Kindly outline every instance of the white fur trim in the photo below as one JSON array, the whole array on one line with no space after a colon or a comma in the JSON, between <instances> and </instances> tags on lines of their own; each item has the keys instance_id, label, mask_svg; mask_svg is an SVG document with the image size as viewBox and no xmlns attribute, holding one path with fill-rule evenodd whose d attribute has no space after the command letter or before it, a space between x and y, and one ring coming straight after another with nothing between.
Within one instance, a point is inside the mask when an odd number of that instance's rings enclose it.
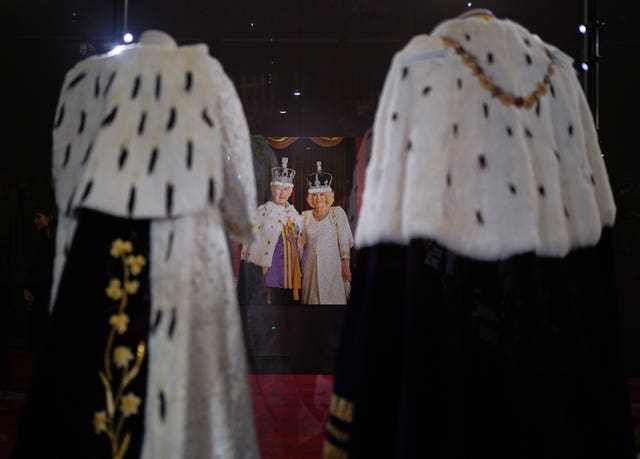
<instances>
[{"instance_id":1,"label":"white fur trim","mask_svg":"<svg viewBox=\"0 0 640 459\"><path fill-rule=\"evenodd\" d=\"M289 182L276 181L272 181L271 180L270 185L280 186L284 187L293 188L294 185L293 184Z\"/></svg>"},{"instance_id":2,"label":"white fur trim","mask_svg":"<svg viewBox=\"0 0 640 459\"><path fill-rule=\"evenodd\" d=\"M198 212L222 204L223 197L236 197L236 206L223 205L227 226L235 239L250 240L255 198L255 180L251 158L250 136L241 103L232 83L217 60L209 56L206 45L183 46L175 48L152 45L130 45L117 54L91 57L76 64L67 74L60 95L53 128L53 174L56 185L56 201L62 213L71 214L75 208L83 207L118 216L136 218L161 218Z\"/></svg>"},{"instance_id":3,"label":"white fur trim","mask_svg":"<svg viewBox=\"0 0 640 459\"><path fill-rule=\"evenodd\" d=\"M326 193L331 192L333 191L331 187L325 186L327 187L315 187L309 188L308 193L312 194L315 193Z\"/></svg>"},{"instance_id":4,"label":"white fur trim","mask_svg":"<svg viewBox=\"0 0 640 459\"><path fill-rule=\"evenodd\" d=\"M529 251L548 256L563 256L573 248L594 245L599 239L602 227L613 225L615 217L615 205L589 108L569 58L510 20L468 18L446 21L435 29L429 38L423 35L416 37L394 57L376 112L371 160L368 164L361 212L356 233L356 245L360 248L383 242L407 243L413 238L432 238L461 254L480 259L498 259ZM554 69L549 90L540 100L540 104L529 109L506 106L482 87L479 80L450 47L442 57L435 51L443 49L442 35L453 38L478 58L478 63L499 87L516 94L528 94L545 75L551 53Z\"/></svg>"},{"instance_id":5,"label":"white fur trim","mask_svg":"<svg viewBox=\"0 0 640 459\"><path fill-rule=\"evenodd\" d=\"M258 207L254 224L254 229L257 236L254 242L243 245L241 255L242 259L263 267L270 267L275 249L283 227L290 218L300 230L302 224L300 215L293 205L286 203L282 206L269 201ZM302 251L302 246L300 242L298 247L300 254Z\"/></svg>"}]
</instances>

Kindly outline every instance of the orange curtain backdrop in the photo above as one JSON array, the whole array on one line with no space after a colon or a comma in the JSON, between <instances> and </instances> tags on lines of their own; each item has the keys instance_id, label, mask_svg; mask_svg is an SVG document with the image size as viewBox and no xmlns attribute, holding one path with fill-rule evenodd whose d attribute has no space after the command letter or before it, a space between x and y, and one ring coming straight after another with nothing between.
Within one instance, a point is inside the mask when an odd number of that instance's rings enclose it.
<instances>
[{"instance_id":1,"label":"orange curtain backdrop","mask_svg":"<svg viewBox=\"0 0 640 459\"><path fill-rule=\"evenodd\" d=\"M309 208L306 199L308 185L307 181L308 175L316 171L316 161L322 161L322 170L333 175L332 188L335 193L335 205L339 205L347 212L352 186L356 155L355 138L346 138L338 144L332 147L322 147L307 137L302 137L285 148L273 148L279 164L283 156L288 158L288 166L296 171L293 193L289 201L300 212Z\"/></svg>"},{"instance_id":2,"label":"orange curtain backdrop","mask_svg":"<svg viewBox=\"0 0 640 459\"><path fill-rule=\"evenodd\" d=\"M301 138L299 137L266 137L267 141L272 148L279 149L284 149L288 147ZM341 143L344 139L344 137L308 137L311 141L318 145L322 147L328 148L333 147Z\"/></svg>"},{"instance_id":3,"label":"orange curtain backdrop","mask_svg":"<svg viewBox=\"0 0 640 459\"><path fill-rule=\"evenodd\" d=\"M341 143L344 138L345 137L310 137L310 140L314 142L316 144L323 147L333 147Z\"/></svg>"},{"instance_id":4,"label":"orange curtain backdrop","mask_svg":"<svg viewBox=\"0 0 640 459\"><path fill-rule=\"evenodd\" d=\"M294 143L300 137L266 137L268 143L272 148L279 149L283 149L288 147Z\"/></svg>"}]
</instances>

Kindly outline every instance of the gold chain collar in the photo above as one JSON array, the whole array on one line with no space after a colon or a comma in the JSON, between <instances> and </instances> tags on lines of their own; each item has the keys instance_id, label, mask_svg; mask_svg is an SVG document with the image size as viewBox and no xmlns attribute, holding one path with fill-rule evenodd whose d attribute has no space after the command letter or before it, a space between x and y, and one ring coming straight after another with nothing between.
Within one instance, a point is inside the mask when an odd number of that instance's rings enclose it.
<instances>
[{"instance_id":1,"label":"gold chain collar","mask_svg":"<svg viewBox=\"0 0 640 459\"><path fill-rule=\"evenodd\" d=\"M492 97L497 97L504 106L515 106L521 108L529 109L535 105L539 100L539 98L547 93L547 88L551 83L550 79L554 72L552 59L548 64L546 73L541 81L537 83L535 89L525 96L519 96L503 89L499 86L489 77L485 73L483 69L478 63L478 58L470 52L465 49L458 41L448 37L441 37L446 47L454 48L455 53L460 56L466 66L471 69L473 73L479 80L482 87L491 93ZM551 59L550 51L547 51L547 56Z\"/></svg>"}]
</instances>

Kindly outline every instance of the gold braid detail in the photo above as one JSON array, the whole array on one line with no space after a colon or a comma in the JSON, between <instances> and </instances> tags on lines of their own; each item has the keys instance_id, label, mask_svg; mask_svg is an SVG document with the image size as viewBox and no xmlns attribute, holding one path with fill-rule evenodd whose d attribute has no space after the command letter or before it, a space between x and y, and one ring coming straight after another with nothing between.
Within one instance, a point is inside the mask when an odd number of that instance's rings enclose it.
<instances>
[{"instance_id":1,"label":"gold braid detail","mask_svg":"<svg viewBox=\"0 0 640 459\"><path fill-rule=\"evenodd\" d=\"M330 405L330 414L347 423L351 423L353 420L353 414L354 406L352 402L344 398L338 396L334 393L331 398Z\"/></svg>"},{"instance_id":2,"label":"gold braid detail","mask_svg":"<svg viewBox=\"0 0 640 459\"><path fill-rule=\"evenodd\" d=\"M330 442L325 440L323 447L323 459L348 459L348 453L343 449L335 445Z\"/></svg>"},{"instance_id":3,"label":"gold braid detail","mask_svg":"<svg viewBox=\"0 0 640 459\"><path fill-rule=\"evenodd\" d=\"M341 442L344 443L348 442L350 438L349 434L341 430L330 422L327 423L326 430L328 434L329 434L336 439Z\"/></svg>"},{"instance_id":4,"label":"gold braid detail","mask_svg":"<svg viewBox=\"0 0 640 459\"><path fill-rule=\"evenodd\" d=\"M443 36L441 38L446 46L452 48L461 58L463 62L479 80L482 87L491 93L492 97L496 97L503 105L508 107L514 105L519 108L529 109L539 101L539 98L547 93L547 88L551 83L550 78L554 72L552 59L548 64L546 73L541 81L537 83L535 89L525 96L519 96L505 90L499 86L489 77L485 73L483 69L478 63L478 58L467 50L457 41L451 38ZM547 51L547 56L551 59L550 51Z\"/></svg>"}]
</instances>

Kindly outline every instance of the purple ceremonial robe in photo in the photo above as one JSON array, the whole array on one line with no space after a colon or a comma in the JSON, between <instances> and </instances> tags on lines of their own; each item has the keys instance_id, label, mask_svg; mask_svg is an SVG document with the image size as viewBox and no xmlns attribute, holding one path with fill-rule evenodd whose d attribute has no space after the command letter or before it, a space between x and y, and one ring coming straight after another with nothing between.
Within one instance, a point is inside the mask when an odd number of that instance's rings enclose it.
<instances>
[{"instance_id":1,"label":"purple ceremonial robe in photo","mask_svg":"<svg viewBox=\"0 0 640 459\"><path fill-rule=\"evenodd\" d=\"M280 236L274 250L271 266L267 272L264 280L267 287L284 288L284 250L282 237Z\"/></svg>"}]
</instances>

